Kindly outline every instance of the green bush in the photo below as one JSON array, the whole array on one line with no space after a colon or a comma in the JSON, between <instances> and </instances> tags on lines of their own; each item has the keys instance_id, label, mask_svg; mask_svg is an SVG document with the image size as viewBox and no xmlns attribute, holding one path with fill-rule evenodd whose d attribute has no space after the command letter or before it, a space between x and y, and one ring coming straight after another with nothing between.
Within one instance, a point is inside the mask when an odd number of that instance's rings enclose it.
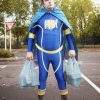
<instances>
[{"instance_id":1,"label":"green bush","mask_svg":"<svg viewBox=\"0 0 100 100\"><path fill-rule=\"evenodd\" d=\"M15 57L14 53L10 53L10 51L6 50L2 50L4 49L0 50L0 58L6 58Z\"/></svg>"}]
</instances>

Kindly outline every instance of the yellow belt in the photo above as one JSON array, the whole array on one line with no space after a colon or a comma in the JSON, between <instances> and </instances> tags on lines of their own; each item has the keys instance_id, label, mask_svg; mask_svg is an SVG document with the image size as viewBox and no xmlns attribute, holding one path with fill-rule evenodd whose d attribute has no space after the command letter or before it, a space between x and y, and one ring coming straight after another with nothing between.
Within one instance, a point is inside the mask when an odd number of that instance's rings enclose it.
<instances>
[{"instance_id":1,"label":"yellow belt","mask_svg":"<svg viewBox=\"0 0 100 100\"><path fill-rule=\"evenodd\" d=\"M37 44L35 44L37 48L41 51L49 54L53 54L57 53L61 51L63 47L63 45L59 48L56 50L51 51L45 50L42 48L36 43Z\"/></svg>"}]
</instances>

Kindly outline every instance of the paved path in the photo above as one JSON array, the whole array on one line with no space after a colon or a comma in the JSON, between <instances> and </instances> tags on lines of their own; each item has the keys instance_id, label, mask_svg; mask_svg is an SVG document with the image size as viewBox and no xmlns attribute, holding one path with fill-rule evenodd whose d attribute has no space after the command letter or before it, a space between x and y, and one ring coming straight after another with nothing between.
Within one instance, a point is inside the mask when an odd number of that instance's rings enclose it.
<instances>
[{"instance_id":1,"label":"paved path","mask_svg":"<svg viewBox=\"0 0 100 100\"><path fill-rule=\"evenodd\" d=\"M69 91L68 100L100 100L100 92L99 94L100 88L100 52L98 49L97 51L93 50L80 50L79 55L79 61L81 64L81 69L86 79L83 79L81 83L80 87L76 88L72 86L68 85ZM27 53L24 51L16 52L16 54L18 57L22 57L24 59L22 60L21 60L10 62L0 62L0 100L37 100L37 88L28 88L20 89L18 83L18 76L23 66L24 62L25 54ZM47 90L46 97L45 95L46 100L60 100L60 95L58 94L58 90L57 83L55 79L54 73L52 67L53 66L50 66L49 75L47 82Z\"/></svg>"}]
</instances>

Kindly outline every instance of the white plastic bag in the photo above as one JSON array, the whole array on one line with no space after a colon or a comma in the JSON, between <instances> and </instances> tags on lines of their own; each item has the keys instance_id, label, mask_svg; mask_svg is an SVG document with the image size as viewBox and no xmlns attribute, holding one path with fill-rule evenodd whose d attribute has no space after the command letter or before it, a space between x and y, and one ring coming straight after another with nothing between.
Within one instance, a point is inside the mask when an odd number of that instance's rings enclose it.
<instances>
[{"instance_id":1,"label":"white plastic bag","mask_svg":"<svg viewBox=\"0 0 100 100\"><path fill-rule=\"evenodd\" d=\"M73 86L77 86L76 87L80 86L80 83L82 79L81 73L80 66L76 60L75 57L72 57L71 59L71 57L67 60L69 61L64 63L64 67L63 70L65 79L67 83Z\"/></svg>"},{"instance_id":2,"label":"white plastic bag","mask_svg":"<svg viewBox=\"0 0 100 100\"><path fill-rule=\"evenodd\" d=\"M35 66L36 66L33 60L26 60L24 65L19 76L19 84L21 88L24 87L31 87L39 85L39 75L37 74L39 74L37 70L36 68L35 70Z\"/></svg>"}]
</instances>

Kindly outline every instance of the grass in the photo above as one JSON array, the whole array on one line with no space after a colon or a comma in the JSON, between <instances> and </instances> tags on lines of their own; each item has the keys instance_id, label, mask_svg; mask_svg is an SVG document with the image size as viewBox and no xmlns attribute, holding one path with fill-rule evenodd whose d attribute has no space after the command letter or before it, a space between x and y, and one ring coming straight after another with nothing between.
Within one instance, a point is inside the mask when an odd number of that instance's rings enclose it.
<instances>
[{"instance_id":1,"label":"grass","mask_svg":"<svg viewBox=\"0 0 100 100\"><path fill-rule=\"evenodd\" d=\"M12 51L10 54L10 51L2 49L0 49L0 58L6 58L15 57L15 55Z\"/></svg>"}]
</instances>

